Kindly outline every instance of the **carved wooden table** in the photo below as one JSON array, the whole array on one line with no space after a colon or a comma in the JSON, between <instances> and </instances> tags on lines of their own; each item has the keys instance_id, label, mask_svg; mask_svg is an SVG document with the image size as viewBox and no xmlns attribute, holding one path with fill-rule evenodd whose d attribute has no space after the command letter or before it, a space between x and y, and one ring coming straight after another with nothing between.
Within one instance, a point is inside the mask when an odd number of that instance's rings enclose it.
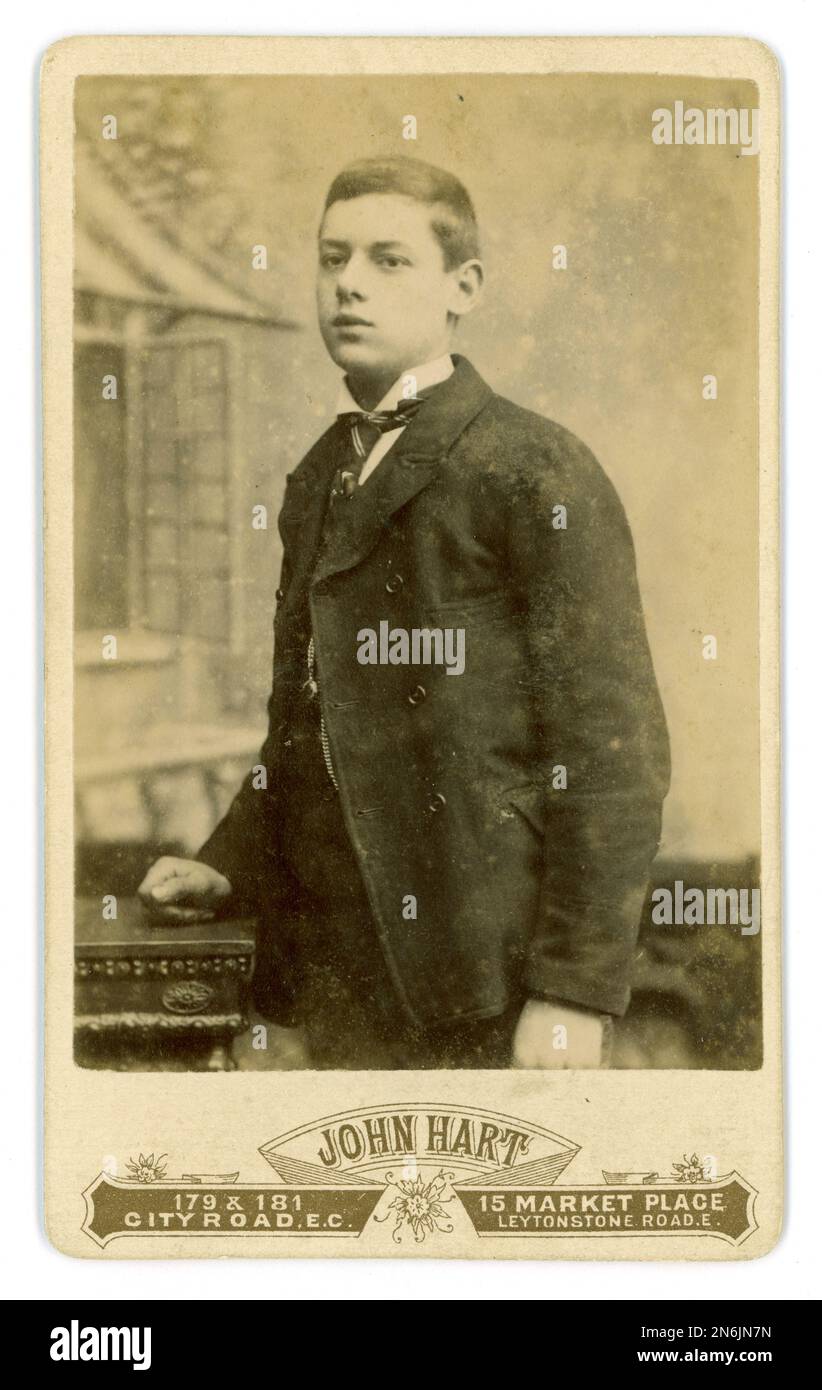
<instances>
[{"instance_id":1,"label":"carved wooden table","mask_svg":"<svg viewBox=\"0 0 822 1390\"><path fill-rule=\"evenodd\" d=\"M116 920L104 920L101 899L77 901L75 924L75 1061L83 1067L121 1070L233 1070L231 1051L232 1040L246 1029L249 986L254 964L255 926L253 919L228 919L180 927L153 924L137 899L119 899Z\"/></svg>"}]
</instances>

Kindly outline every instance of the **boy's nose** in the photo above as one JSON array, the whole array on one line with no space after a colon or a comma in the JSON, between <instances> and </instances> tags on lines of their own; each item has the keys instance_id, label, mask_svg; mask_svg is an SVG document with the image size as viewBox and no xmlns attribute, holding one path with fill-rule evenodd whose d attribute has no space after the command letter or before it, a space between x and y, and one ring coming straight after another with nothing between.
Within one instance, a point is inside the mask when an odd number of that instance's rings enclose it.
<instances>
[{"instance_id":1,"label":"boy's nose","mask_svg":"<svg viewBox=\"0 0 822 1390\"><path fill-rule=\"evenodd\" d=\"M353 256L340 271L336 283L336 290L337 296L340 301L352 298L363 299L365 294L362 285L363 278L360 267Z\"/></svg>"},{"instance_id":2,"label":"boy's nose","mask_svg":"<svg viewBox=\"0 0 822 1390\"><path fill-rule=\"evenodd\" d=\"M338 307L344 306L353 302L360 303L366 300L366 295L354 287L343 286L338 284L336 291L336 296Z\"/></svg>"}]
</instances>

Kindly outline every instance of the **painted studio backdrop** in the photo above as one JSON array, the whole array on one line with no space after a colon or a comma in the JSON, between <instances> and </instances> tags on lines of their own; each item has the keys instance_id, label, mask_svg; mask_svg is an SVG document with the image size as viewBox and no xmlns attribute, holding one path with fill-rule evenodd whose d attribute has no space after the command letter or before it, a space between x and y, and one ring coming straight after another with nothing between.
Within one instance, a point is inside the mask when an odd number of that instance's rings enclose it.
<instances>
[{"instance_id":1,"label":"painted studio backdrop","mask_svg":"<svg viewBox=\"0 0 822 1390\"><path fill-rule=\"evenodd\" d=\"M229 802L262 741L271 667L272 617L281 553L276 521L287 474L333 418L338 376L319 339L314 313L315 238L325 191L343 163L374 154L410 154L454 171L465 183L477 208L488 281L484 305L462 326L458 345L496 391L569 427L589 445L615 484L631 522L651 647L671 734L673 774L654 884L752 886L759 881L756 376L757 162L732 146L660 145L651 140L652 112L680 100L704 107L753 108L758 98L752 85L671 77L439 77L80 78L76 88L76 280L75 527L77 893L82 907L108 893L127 900L158 852L195 852ZM651 922L649 902L641 935L631 1011L619 1025L615 1066L748 1068L760 1065L759 939L730 926L667 929ZM106 660L104 638L117 637L118 660ZM255 1065L240 1037L236 1065ZM258 506L267 508L267 527L251 525ZM705 657L705 636L715 637L716 658ZM715 399L703 393L707 376L716 377ZM112 114L118 138L104 138Z\"/></svg>"}]
</instances>

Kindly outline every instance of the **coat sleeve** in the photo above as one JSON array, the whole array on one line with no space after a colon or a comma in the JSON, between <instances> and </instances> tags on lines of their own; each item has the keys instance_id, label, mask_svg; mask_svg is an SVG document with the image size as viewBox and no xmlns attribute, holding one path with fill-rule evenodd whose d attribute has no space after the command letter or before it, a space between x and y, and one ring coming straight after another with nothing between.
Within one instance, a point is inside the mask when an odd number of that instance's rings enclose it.
<instances>
[{"instance_id":1,"label":"coat sleeve","mask_svg":"<svg viewBox=\"0 0 822 1390\"><path fill-rule=\"evenodd\" d=\"M276 828L275 801L269 790L254 784L260 780L252 767L246 775L227 812L195 856L197 860L213 867L230 881L232 890L231 910L247 909L255 912L271 893L276 864ZM272 764L272 730L270 722L268 735L259 752L255 766L270 769ZM269 715L273 704L273 693L269 700Z\"/></svg>"},{"instance_id":2,"label":"coat sleeve","mask_svg":"<svg viewBox=\"0 0 822 1390\"><path fill-rule=\"evenodd\" d=\"M278 799L276 781L279 704L275 673L267 706L268 729L254 766L249 771L226 813L196 855L196 859L216 869L230 881L233 890L231 902L232 911L240 907L255 911L266 901L271 901L276 884L278 859L277 846ZM288 582L288 565L284 559L280 584L284 589ZM254 769L265 768L266 786L260 786L260 776ZM275 651L274 672L278 669Z\"/></svg>"},{"instance_id":3,"label":"coat sleeve","mask_svg":"<svg viewBox=\"0 0 822 1390\"><path fill-rule=\"evenodd\" d=\"M620 1015L628 1008L632 962L650 867L659 844L662 805L670 777L669 739L648 645L629 524L617 494L592 454L572 436L560 430L537 464L533 460L518 474L509 494L508 559L526 638L533 701L536 769L545 828L545 853L538 919L526 960L525 983L530 996L563 1000L575 1006Z\"/></svg>"}]
</instances>

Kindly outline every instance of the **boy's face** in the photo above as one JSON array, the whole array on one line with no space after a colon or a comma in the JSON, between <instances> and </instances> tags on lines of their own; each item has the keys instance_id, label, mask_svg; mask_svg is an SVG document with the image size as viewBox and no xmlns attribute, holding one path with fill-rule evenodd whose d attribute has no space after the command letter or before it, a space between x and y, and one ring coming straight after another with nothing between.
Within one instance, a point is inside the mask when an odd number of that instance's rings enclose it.
<instances>
[{"instance_id":1,"label":"boy's face","mask_svg":"<svg viewBox=\"0 0 822 1390\"><path fill-rule=\"evenodd\" d=\"M387 386L406 369L426 362L448 351L451 335L450 314L459 315L471 308L477 287L466 285L465 267L446 271L443 250L431 227L433 208L406 196L376 193L333 203L326 211L320 231L317 299L320 329L330 357L355 380L384 379Z\"/></svg>"}]
</instances>

